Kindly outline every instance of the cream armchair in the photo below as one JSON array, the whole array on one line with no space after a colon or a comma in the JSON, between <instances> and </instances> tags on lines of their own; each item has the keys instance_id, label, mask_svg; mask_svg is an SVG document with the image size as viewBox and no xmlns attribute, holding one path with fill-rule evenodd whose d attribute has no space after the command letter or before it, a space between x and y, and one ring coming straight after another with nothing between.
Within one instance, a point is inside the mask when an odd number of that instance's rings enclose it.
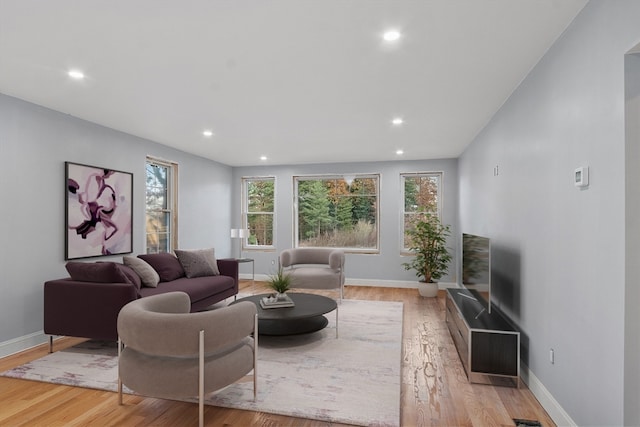
<instances>
[{"instance_id":1,"label":"cream armchair","mask_svg":"<svg viewBox=\"0 0 640 427\"><path fill-rule=\"evenodd\" d=\"M199 396L199 426L203 425L204 395L222 388L243 378L253 370L253 387L255 400L257 389L257 321L256 306L248 301L213 310L190 314L191 305L189 296L182 292L171 292L147 297L133 301L124 306L118 316L117 326L119 338L118 383L119 403L122 404L122 384L134 391L147 396L171 399Z\"/></svg>"},{"instance_id":2,"label":"cream armchair","mask_svg":"<svg viewBox=\"0 0 640 427\"><path fill-rule=\"evenodd\" d=\"M292 287L296 288L319 289L339 289L339 299L343 299L343 291L345 279L344 272L345 256L343 251L339 249L325 248L293 248L282 251L279 258L280 265L285 273L292 277Z\"/></svg>"}]
</instances>

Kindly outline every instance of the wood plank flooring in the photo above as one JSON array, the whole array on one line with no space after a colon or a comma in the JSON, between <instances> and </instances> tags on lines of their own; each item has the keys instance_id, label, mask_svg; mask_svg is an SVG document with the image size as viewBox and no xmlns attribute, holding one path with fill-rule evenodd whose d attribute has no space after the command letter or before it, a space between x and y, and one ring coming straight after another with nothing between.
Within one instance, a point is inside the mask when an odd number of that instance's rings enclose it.
<instances>
[{"instance_id":1,"label":"wood plank flooring","mask_svg":"<svg viewBox=\"0 0 640 427\"><path fill-rule=\"evenodd\" d=\"M419 297L416 289L405 289L347 286L344 298L366 300L402 301L404 305L401 407L401 426L514 426L513 418L536 420L549 427L556 426L524 384L520 389L483 385L469 385L445 322L444 293L433 299ZM197 425L197 404L126 395L124 406L118 406L116 393L0 377L0 426L174 426ZM244 427L249 426L287 426L314 427L343 425L262 413L205 406L205 425L210 426ZM0 360L0 372L43 356L48 352L48 345L44 345ZM265 293L264 284L242 281L241 292ZM73 338L56 339L55 350L76 344L81 340Z\"/></svg>"}]
</instances>

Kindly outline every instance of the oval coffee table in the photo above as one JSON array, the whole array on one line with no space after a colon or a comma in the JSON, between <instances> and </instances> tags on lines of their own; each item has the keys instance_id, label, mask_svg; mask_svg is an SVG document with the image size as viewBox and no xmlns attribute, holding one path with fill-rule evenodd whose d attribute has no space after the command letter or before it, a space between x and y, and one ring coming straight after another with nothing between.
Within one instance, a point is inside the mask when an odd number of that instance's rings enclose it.
<instances>
[{"instance_id":1,"label":"oval coffee table","mask_svg":"<svg viewBox=\"0 0 640 427\"><path fill-rule=\"evenodd\" d=\"M286 293L294 302L295 306L291 307L263 309L260 305L260 300L264 297L269 296L269 294L254 295L239 299L230 304L234 304L243 301L251 301L256 305L258 316L258 327L259 335L291 335L308 333L317 331L326 327L328 323L328 319L322 315L336 310L336 335L337 337L338 314L338 307L336 301L330 298L319 295L303 293Z\"/></svg>"}]
</instances>

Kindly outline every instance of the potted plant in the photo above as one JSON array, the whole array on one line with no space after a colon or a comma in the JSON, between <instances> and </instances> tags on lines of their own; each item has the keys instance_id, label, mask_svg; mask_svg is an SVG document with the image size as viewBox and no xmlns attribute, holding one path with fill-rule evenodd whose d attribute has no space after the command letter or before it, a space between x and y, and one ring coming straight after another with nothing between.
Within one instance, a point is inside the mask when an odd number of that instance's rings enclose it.
<instances>
[{"instance_id":1,"label":"potted plant","mask_svg":"<svg viewBox=\"0 0 640 427\"><path fill-rule=\"evenodd\" d=\"M413 227L406 231L410 243L409 250L415 254L414 258L409 262L403 263L403 267L407 270L414 269L420 281L418 287L420 295L433 297L437 296L438 286L435 281L447 273L449 264L452 258L446 245L446 240L450 233L450 225L442 225L438 216L428 213L421 213L413 223Z\"/></svg>"},{"instance_id":2,"label":"potted plant","mask_svg":"<svg viewBox=\"0 0 640 427\"><path fill-rule=\"evenodd\" d=\"M280 300L291 287L292 280L291 276L285 273L281 267L280 267L276 273L270 276L267 280L267 285L276 292L276 295Z\"/></svg>"}]
</instances>

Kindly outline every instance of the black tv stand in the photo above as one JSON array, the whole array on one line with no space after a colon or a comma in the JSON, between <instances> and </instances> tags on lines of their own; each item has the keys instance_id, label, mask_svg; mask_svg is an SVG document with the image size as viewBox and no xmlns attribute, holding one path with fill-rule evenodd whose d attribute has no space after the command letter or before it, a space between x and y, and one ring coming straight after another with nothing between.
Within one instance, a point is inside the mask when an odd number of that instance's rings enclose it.
<instances>
[{"instance_id":1,"label":"black tv stand","mask_svg":"<svg viewBox=\"0 0 640 427\"><path fill-rule=\"evenodd\" d=\"M520 334L511 325L504 316L495 310L491 312L487 311L484 302L475 297L468 289L452 288L447 290L446 309L446 322L460 357L467 376L470 382L497 385L507 385L519 387L520 383Z\"/></svg>"}]
</instances>

